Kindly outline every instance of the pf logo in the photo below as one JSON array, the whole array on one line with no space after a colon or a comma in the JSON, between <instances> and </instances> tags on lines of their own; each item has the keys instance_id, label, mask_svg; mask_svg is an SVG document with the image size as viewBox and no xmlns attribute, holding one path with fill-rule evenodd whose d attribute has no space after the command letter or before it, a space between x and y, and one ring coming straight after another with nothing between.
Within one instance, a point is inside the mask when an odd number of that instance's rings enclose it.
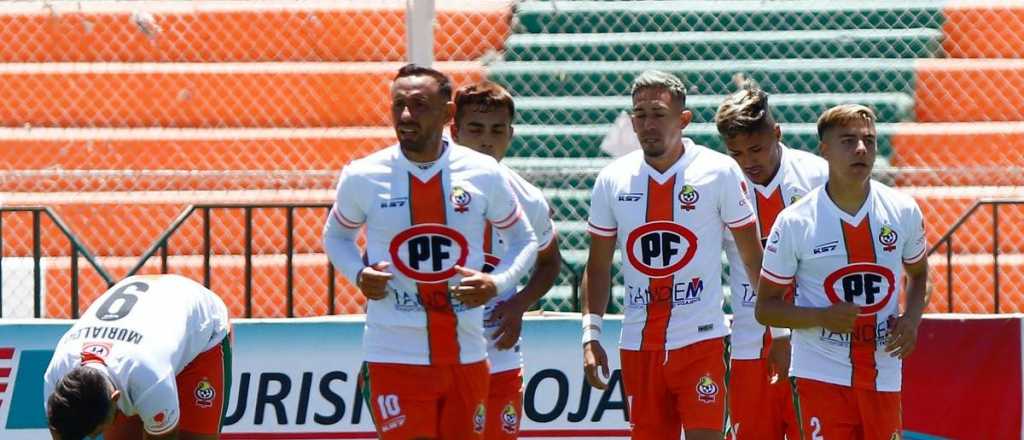
<instances>
[{"instance_id":1,"label":"pf logo","mask_svg":"<svg viewBox=\"0 0 1024 440\"><path fill-rule=\"evenodd\" d=\"M465 265L469 250L465 237L456 230L441 224L421 224L409 228L398 234L392 239L389 249L392 262L401 273L415 281L432 283L444 281L456 275L455 265Z\"/></svg>"},{"instance_id":2,"label":"pf logo","mask_svg":"<svg viewBox=\"0 0 1024 440\"><path fill-rule=\"evenodd\" d=\"M640 272L650 277L659 278L671 275L686 266L693 258L697 249L697 237L693 232L679 224L667 221L656 221L647 223L633 230L627 238L626 247L627 258L631 265Z\"/></svg>"},{"instance_id":3,"label":"pf logo","mask_svg":"<svg viewBox=\"0 0 1024 440\"><path fill-rule=\"evenodd\" d=\"M874 315L883 309L891 300L895 289L895 277L891 270L885 267L869 263L858 263L849 265L831 274L825 279L824 284L826 295L832 303L846 302L853 303L861 307L860 311L862 316Z\"/></svg>"}]
</instances>

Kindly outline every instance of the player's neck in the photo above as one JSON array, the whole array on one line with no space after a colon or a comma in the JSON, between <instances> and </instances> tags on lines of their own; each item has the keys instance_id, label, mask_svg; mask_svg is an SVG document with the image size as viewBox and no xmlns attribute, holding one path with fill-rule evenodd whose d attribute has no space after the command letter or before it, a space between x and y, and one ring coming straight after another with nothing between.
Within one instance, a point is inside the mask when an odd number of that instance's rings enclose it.
<instances>
[{"instance_id":1,"label":"player's neck","mask_svg":"<svg viewBox=\"0 0 1024 440\"><path fill-rule=\"evenodd\" d=\"M442 139L440 135L426 144L428 146L421 151L413 151L402 147L402 153L409 161L419 163L428 163L433 162L439 159L444 150Z\"/></svg>"},{"instance_id":2,"label":"player's neck","mask_svg":"<svg viewBox=\"0 0 1024 440\"><path fill-rule=\"evenodd\" d=\"M685 147L681 141L674 149L667 151L663 154L657 157L653 157L645 155L644 158L648 165L660 173L664 173L670 169L674 165L678 162L685 152Z\"/></svg>"},{"instance_id":3,"label":"player's neck","mask_svg":"<svg viewBox=\"0 0 1024 440\"><path fill-rule=\"evenodd\" d=\"M856 215L864 204L870 192L870 180L866 180L861 182L843 182L836 179L830 178L827 183L825 189L828 195L839 209L850 215Z\"/></svg>"}]
</instances>

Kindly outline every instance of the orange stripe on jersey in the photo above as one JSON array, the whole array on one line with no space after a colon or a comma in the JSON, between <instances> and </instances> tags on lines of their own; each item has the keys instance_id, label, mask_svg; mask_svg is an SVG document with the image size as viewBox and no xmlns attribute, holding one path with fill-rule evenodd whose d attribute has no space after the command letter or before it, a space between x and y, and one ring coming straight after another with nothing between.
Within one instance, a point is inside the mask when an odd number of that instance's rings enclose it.
<instances>
[{"instance_id":1,"label":"orange stripe on jersey","mask_svg":"<svg viewBox=\"0 0 1024 440\"><path fill-rule=\"evenodd\" d=\"M485 224L483 240L483 252L486 254L493 254L493 246L492 242L493 232L493 227L491 221L486 221Z\"/></svg>"},{"instance_id":2,"label":"orange stripe on jersey","mask_svg":"<svg viewBox=\"0 0 1024 440\"><path fill-rule=\"evenodd\" d=\"M664 350L667 337L667 330L672 308L672 292L674 280L674 275L660 278L650 278L647 311L647 316L642 333L641 350ZM675 199L673 195L675 184L675 175L663 184L658 184L652 177L648 178L646 221L674 221Z\"/></svg>"},{"instance_id":3,"label":"orange stripe on jersey","mask_svg":"<svg viewBox=\"0 0 1024 440\"><path fill-rule=\"evenodd\" d=\"M875 390L878 373L875 357L877 338L876 328L877 322L876 315L857 316L851 336L850 358L852 366L852 374L851 383L854 388ZM860 224L855 226L841 220L844 241L848 256L848 263L876 263L873 236L870 226L870 216L866 214Z\"/></svg>"},{"instance_id":4,"label":"orange stripe on jersey","mask_svg":"<svg viewBox=\"0 0 1024 440\"><path fill-rule=\"evenodd\" d=\"M768 197L764 197L761 193L755 190L755 201L757 213L757 217L760 233L760 238L764 241L768 237L776 219L779 214L785 207L781 187L777 187Z\"/></svg>"},{"instance_id":5,"label":"orange stripe on jersey","mask_svg":"<svg viewBox=\"0 0 1024 440\"><path fill-rule=\"evenodd\" d=\"M448 282L438 283L417 283L418 294L427 314L427 326L431 365L445 365L458 364L460 360L460 351L457 332L457 318L453 310L448 293ZM442 172L437 173L425 183L409 173L409 193L411 221L413 225L428 223L446 224L447 199L444 192Z\"/></svg>"}]
</instances>

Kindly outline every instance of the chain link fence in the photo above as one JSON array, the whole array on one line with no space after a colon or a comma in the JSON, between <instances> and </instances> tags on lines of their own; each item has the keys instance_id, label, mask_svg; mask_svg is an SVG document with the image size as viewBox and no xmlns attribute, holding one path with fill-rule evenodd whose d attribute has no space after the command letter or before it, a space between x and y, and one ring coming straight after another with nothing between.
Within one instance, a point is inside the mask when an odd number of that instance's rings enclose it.
<instances>
[{"instance_id":1,"label":"chain link fence","mask_svg":"<svg viewBox=\"0 0 1024 440\"><path fill-rule=\"evenodd\" d=\"M555 213L565 265L556 287L540 305L547 310L577 310L574 287L584 264L589 240L585 228L591 186L598 170L611 159L601 144L630 102L628 91L631 78L649 67L674 72L685 80L694 121L685 133L699 143L722 149L712 119L721 99L747 77L768 91L787 146L816 151L815 121L824 108L847 101L869 105L879 114L880 153L876 177L913 194L926 214L929 241L935 243L979 197L1024 197L1024 64L1024 2L890 1L585 1L437 0L434 53L436 64L459 84L487 77L505 85L517 96L517 128L508 163L546 191ZM331 202L337 171L348 161L391 142L387 92L391 77L405 58L405 0L353 0L326 2L3 2L0 7L0 188L3 205L51 205L115 277L123 275L186 207L196 203ZM994 311L993 215L981 209L961 226L950 245L954 270L953 312ZM253 315L284 316L284 221L277 212L253 213ZM296 212L293 227L296 256L295 311L299 317L326 313L324 260L319 239L323 212ZM212 287L226 291L233 314L242 315L240 256L244 253L244 215L225 211L212 216ZM1019 207L1010 205L999 212L1001 312L1024 310L1024 224ZM199 218L189 218L168 243L170 270L201 279L202 229ZM5 222L4 257L25 257L31 252L23 222ZM932 260L933 311L947 310L945 247ZM336 313L361 311L360 298L339 276ZM68 248L56 243L42 245L49 266L66 265ZM47 295L47 316L69 316L68 303L57 295ZM103 291L92 281L82 292ZM61 282L47 271L47 286ZM156 258L144 270L158 270Z\"/></svg>"}]
</instances>

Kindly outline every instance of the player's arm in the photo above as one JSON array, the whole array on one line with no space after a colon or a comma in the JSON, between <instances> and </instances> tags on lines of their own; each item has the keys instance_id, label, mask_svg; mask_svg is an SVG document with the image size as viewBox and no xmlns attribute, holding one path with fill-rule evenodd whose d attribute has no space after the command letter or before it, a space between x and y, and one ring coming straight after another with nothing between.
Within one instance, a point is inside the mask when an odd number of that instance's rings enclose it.
<instances>
[{"instance_id":1,"label":"player's arm","mask_svg":"<svg viewBox=\"0 0 1024 440\"><path fill-rule=\"evenodd\" d=\"M756 222L751 222L745 225L735 228L729 228L736 244L738 252L740 256L747 274L753 290L756 291L758 284L758 278L755 274L761 273L761 264L763 257L763 251L756 227Z\"/></svg>"},{"instance_id":2,"label":"player's arm","mask_svg":"<svg viewBox=\"0 0 1024 440\"><path fill-rule=\"evenodd\" d=\"M326 254L334 266L351 282L357 285L364 296L372 300L380 299L386 296L386 285L393 275L387 271L389 263L384 261L366 265L356 241L359 230L366 219L365 212L358 203L359 197L356 181L352 179L347 168L342 171L337 190L336 201L330 211L323 230L323 243Z\"/></svg>"},{"instance_id":3,"label":"player's arm","mask_svg":"<svg viewBox=\"0 0 1024 440\"><path fill-rule=\"evenodd\" d=\"M596 234L592 232L590 249L584 275L584 286L581 298L583 314L583 342L585 375L589 384L598 389L604 389L608 386L605 381L610 375L607 355L599 340L603 324L603 315L609 304L611 293L611 272L616 240L614 235L610 237ZM599 370L604 379L599 376Z\"/></svg>"},{"instance_id":4,"label":"player's arm","mask_svg":"<svg viewBox=\"0 0 1024 440\"><path fill-rule=\"evenodd\" d=\"M927 245L921 213L915 203L908 216L909 234L903 252L903 264L906 275L906 309L898 318L890 336L890 340L886 347L886 351L892 356L904 359L912 353L916 345L917 332L924 310L929 302L927 286Z\"/></svg>"},{"instance_id":5,"label":"player's arm","mask_svg":"<svg viewBox=\"0 0 1024 440\"><path fill-rule=\"evenodd\" d=\"M463 277L460 282L452 291L455 297L469 307L476 307L485 304L500 292L514 288L518 282L535 261L537 250L537 241L532 227L525 219L516 197L508 181L495 169L493 183L487 194L487 210L485 215L507 246L507 250L500 263L490 274L460 266L455 266Z\"/></svg>"},{"instance_id":6,"label":"player's arm","mask_svg":"<svg viewBox=\"0 0 1024 440\"><path fill-rule=\"evenodd\" d=\"M546 246L538 252L533 272L524 288L506 302L498 305L493 311L492 316L499 321L499 326L494 335L496 347L500 349L508 349L513 347L521 334L522 316L534 304L548 292L555 283L561 267L561 255L559 249L557 236L552 235Z\"/></svg>"},{"instance_id":7,"label":"player's arm","mask_svg":"<svg viewBox=\"0 0 1024 440\"><path fill-rule=\"evenodd\" d=\"M727 171L721 175L722 182L718 209L721 221L729 228L746 271L752 288L756 291L757 287L757 275L760 271L763 253L756 226L756 217L744 191L743 174L733 161Z\"/></svg>"},{"instance_id":8,"label":"player's arm","mask_svg":"<svg viewBox=\"0 0 1024 440\"><path fill-rule=\"evenodd\" d=\"M796 329L818 327L823 327L832 331L844 333L850 332L860 308L851 303L841 302L826 308L802 307L785 300L785 294L793 285L799 262L793 235L804 226L798 223L790 225L791 221L783 215L778 218L769 236L768 244L765 249L757 290L757 298L755 306L755 318L763 325Z\"/></svg>"}]
</instances>

